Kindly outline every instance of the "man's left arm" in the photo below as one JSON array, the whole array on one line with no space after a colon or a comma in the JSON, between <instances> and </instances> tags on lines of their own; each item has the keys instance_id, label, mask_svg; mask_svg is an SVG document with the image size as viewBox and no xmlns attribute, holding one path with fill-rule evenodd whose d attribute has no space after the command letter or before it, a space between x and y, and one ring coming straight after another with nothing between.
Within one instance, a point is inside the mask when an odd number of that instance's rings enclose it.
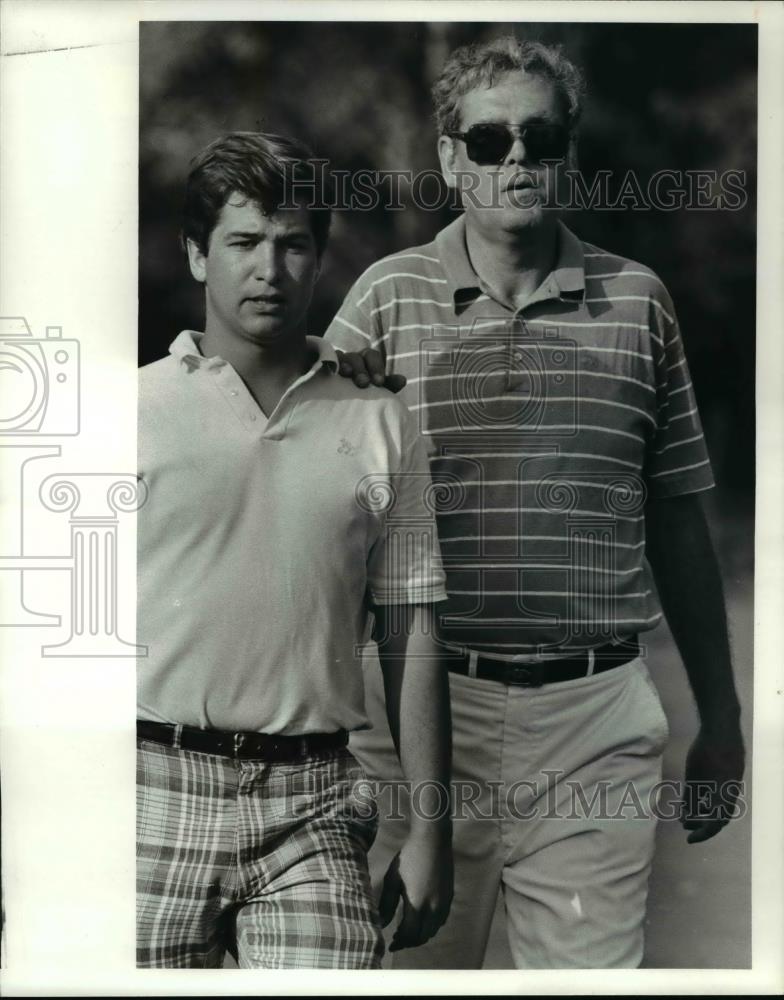
<instances>
[{"instance_id":1,"label":"man's left arm","mask_svg":"<svg viewBox=\"0 0 784 1000\"><path fill-rule=\"evenodd\" d=\"M375 632L383 678L388 722L406 781L414 793L411 820L407 839L385 875L379 907L383 925L393 918L399 899L403 899L403 913L389 949L393 951L422 944L434 935L447 918L453 893L450 780L451 732L448 679L440 648L434 638L433 605L380 605L375 607Z\"/></svg>"},{"instance_id":2,"label":"man's left arm","mask_svg":"<svg viewBox=\"0 0 784 1000\"><path fill-rule=\"evenodd\" d=\"M434 604L447 598L435 516L433 490L426 447L415 420L403 403L391 396L384 401L390 427L395 429L393 448L398 458L384 490L388 505L382 516L385 522L368 560L368 594L374 610L376 639L383 676L388 722L404 775L416 795L407 839L385 876L380 905L383 924L390 922L399 900L403 899L403 914L390 948L415 947L430 938L446 919L452 896L450 777L451 735L448 679L443 651L436 639Z\"/></svg>"},{"instance_id":3,"label":"man's left arm","mask_svg":"<svg viewBox=\"0 0 784 1000\"><path fill-rule=\"evenodd\" d=\"M653 571L663 610L683 660L699 712L700 730L687 755L685 779L686 808L681 821L689 832L688 843L697 843L713 837L729 820L733 805L740 791L745 761L745 752L740 727L740 706L734 682L722 585L717 561L699 493L648 500L646 507L646 555ZM700 799L700 785L706 794Z\"/></svg>"}]
</instances>

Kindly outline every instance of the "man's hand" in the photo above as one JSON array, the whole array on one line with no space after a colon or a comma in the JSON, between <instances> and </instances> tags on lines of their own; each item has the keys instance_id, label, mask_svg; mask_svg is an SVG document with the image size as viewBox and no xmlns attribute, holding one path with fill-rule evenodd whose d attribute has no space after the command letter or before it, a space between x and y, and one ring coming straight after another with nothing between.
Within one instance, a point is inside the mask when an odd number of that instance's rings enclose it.
<instances>
[{"instance_id":1,"label":"man's hand","mask_svg":"<svg viewBox=\"0 0 784 1000\"><path fill-rule=\"evenodd\" d=\"M681 823L688 832L687 842L691 844L703 842L715 836L729 821L742 786L741 780L744 772L745 752L740 728L735 724L722 729L710 729L703 725L689 751L686 759L685 790Z\"/></svg>"},{"instance_id":2,"label":"man's hand","mask_svg":"<svg viewBox=\"0 0 784 1000\"><path fill-rule=\"evenodd\" d=\"M430 836L419 839L410 836L390 865L384 878L379 905L382 926L387 926L393 918L401 897L403 901L403 911L389 948L390 952L421 945L433 937L447 919L453 896L453 864L450 838L442 839Z\"/></svg>"},{"instance_id":3,"label":"man's hand","mask_svg":"<svg viewBox=\"0 0 784 1000\"><path fill-rule=\"evenodd\" d=\"M378 386L382 386L395 393L404 387L407 381L404 375L398 374L386 375L384 362L381 354L377 351L369 348L361 352L336 352L339 360L339 375L352 378L357 387L366 388L371 382Z\"/></svg>"}]
</instances>

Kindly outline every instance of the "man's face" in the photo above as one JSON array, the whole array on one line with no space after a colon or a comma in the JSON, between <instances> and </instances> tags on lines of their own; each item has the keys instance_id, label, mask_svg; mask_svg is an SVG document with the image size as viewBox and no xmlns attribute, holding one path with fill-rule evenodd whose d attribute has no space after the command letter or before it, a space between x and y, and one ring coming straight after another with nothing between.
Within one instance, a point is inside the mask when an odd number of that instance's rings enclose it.
<instances>
[{"instance_id":1,"label":"man's face","mask_svg":"<svg viewBox=\"0 0 784 1000\"><path fill-rule=\"evenodd\" d=\"M498 230L512 232L541 226L547 214L554 211L544 207L547 202L554 206L557 197L556 180L564 178L565 163L557 169L537 162L518 131L527 125L566 125L563 106L555 86L548 80L538 76L516 72L506 74L492 88L477 88L465 94L460 101L461 118L459 131L465 133L472 125L493 124L516 126L514 143L499 163L480 165L470 159L465 141L442 136L439 141L439 151L443 172L449 186L461 189L467 222L490 236Z\"/></svg>"},{"instance_id":2,"label":"man's face","mask_svg":"<svg viewBox=\"0 0 784 1000\"><path fill-rule=\"evenodd\" d=\"M305 208L283 209L265 216L256 203L235 192L223 207L209 239L208 251L205 256L190 240L188 247L191 270L195 279L206 284L206 329L211 333L238 338L263 346L270 346L290 335L304 332L304 322L319 268L314 237Z\"/></svg>"}]
</instances>

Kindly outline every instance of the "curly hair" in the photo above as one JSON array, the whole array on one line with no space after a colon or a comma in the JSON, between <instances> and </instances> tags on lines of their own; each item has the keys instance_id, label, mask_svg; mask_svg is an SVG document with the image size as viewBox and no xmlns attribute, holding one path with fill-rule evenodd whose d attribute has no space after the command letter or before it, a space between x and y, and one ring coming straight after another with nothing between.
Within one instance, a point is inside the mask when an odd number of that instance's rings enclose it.
<instances>
[{"instance_id":1,"label":"curly hair","mask_svg":"<svg viewBox=\"0 0 784 1000\"><path fill-rule=\"evenodd\" d=\"M437 127L440 135L460 129L460 98L473 89L480 87L492 88L501 76L510 72L525 72L552 81L561 97L569 129L573 132L579 120L585 88L584 79L580 70L564 55L560 46L553 46L535 41L524 41L508 35L487 42L470 44L458 48L451 53L432 89Z\"/></svg>"},{"instance_id":2,"label":"curly hair","mask_svg":"<svg viewBox=\"0 0 784 1000\"><path fill-rule=\"evenodd\" d=\"M312 202L307 208L318 256L323 254L329 234L331 215L327 199L328 179L315 169L322 161L314 160L311 150L299 140L270 133L236 131L220 136L198 153L191 162L185 193L182 219L181 242L184 248L188 239L192 240L206 255L210 237L223 207L233 192L237 192L258 204L265 213L273 213L287 202L298 182L313 193Z\"/></svg>"}]
</instances>

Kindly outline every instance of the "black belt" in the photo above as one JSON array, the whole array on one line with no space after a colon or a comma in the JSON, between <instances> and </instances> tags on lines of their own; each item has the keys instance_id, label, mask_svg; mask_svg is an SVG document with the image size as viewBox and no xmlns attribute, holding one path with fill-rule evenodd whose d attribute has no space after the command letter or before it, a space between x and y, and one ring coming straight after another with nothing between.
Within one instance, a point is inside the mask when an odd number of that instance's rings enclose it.
<instances>
[{"instance_id":1,"label":"black belt","mask_svg":"<svg viewBox=\"0 0 784 1000\"><path fill-rule=\"evenodd\" d=\"M237 759L261 759L276 762L293 762L345 747L348 742L348 732L343 730L332 733L320 733L297 736L283 735L274 735L252 732L230 732L215 730L205 730L188 726L179 726L137 719L137 738L170 746Z\"/></svg>"},{"instance_id":2,"label":"black belt","mask_svg":"<svg viewBox=\"0 0 784 1000\"><path fill-rule=\"evenodd\" d=\"M481 655L477 658L476 677L517 686L534 687L576 679L589 675L590 658L588 651L571 656L532 663L496 660ZM594 665L591 674L596 674L615 668L640 656L638 640L635 636L623 643L607 644L592 651L594 655ZM448 671L469 676L470 658L468 653L463 653L460 659L447 658Z\"/></svg>"}]
</instances>

